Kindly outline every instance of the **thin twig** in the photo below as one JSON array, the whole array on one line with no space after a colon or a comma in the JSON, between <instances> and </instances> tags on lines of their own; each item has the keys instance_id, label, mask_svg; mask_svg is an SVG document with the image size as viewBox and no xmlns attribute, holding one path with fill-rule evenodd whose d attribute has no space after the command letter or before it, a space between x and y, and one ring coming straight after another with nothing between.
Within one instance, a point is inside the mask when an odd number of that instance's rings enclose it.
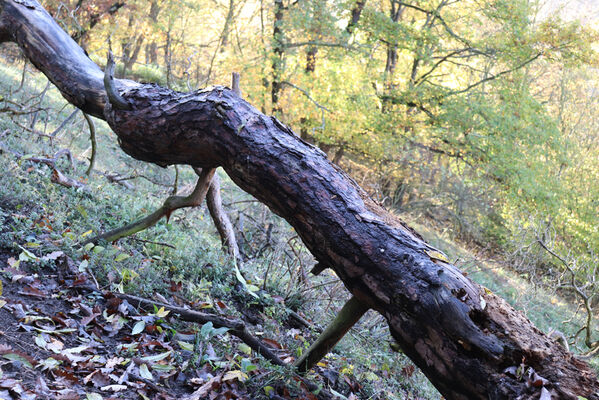
<instances>
[{"instance_id":1,"label":"thin twig","mask_svg":"<svg viewBox=\"0 0 599 400\"><path fill-rule=\"evenodd\" d=\"M57 127L49 136L52 138L54 138L75 116L80 110L77 108Z\"/></svg>"},{"instance_id":2,"label":"thin twig","mask_svg":"<svg viewBox=\"0 0 599 400\"><path fill-rule=\"evenodd\" d=\"M91 117L87 113L83 113L84 117L87 121L90 133L91 149L91 154L89 160L89 165L86 171L86 175L90 175L94 167L97 149L96 132L95 125Z\"/></svg>"},{"instance_id":3,"label":"thin twig","mask_svg":"<svg viewBox=\"0 0 599 400\"><path fill-rule=\"evenodd\" d=\"M319 129L324 130L326 126L325 120L325 116L324 112L331 112L330 110L313 99L307 91L290 82L286 81L281 81L280 84L289 86L299 91L318 108L320 109L321 115L321 125Z\"/></svg>"},{"instance_id":4,"label":"thin twig","mask_svg":"<svg viewBox=\"0 0 599 400\"><path fill-rule=\"evenodd\" d=\"M153 244L168 247L174 249L176 249L177 248L173 245L163 242L152 241L143 239L136 238L132 237L131 240L144 243Z\"/></svg>"}]
</instances>

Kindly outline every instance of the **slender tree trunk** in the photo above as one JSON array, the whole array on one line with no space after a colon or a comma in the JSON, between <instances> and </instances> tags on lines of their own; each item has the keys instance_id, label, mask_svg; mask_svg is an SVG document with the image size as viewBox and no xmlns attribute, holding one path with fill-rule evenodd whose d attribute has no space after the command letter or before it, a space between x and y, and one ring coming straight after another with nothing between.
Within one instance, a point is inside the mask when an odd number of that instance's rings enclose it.
<instances>
[{"instance_id":1,"label":"slender tree trunk","mask_svg":"<svg viewBox=\"0 0 599 400\"><path fill-rule=\"evenodd\" d=\"M156 86L116 80L116 85L129 106L120 111L107 104L102 72L34 0L0 0L0 41L16 41L34 65L49 77L66 99L88 113L105 119L117 135L122 149L135 158L161 165L184 164L205 168L222 167L237 185L264 203L290 223L319 262L333 269L356 299L385 316L393 336L406 354L414 361L447 399L538 399L542 394L558 399L599 399L599 383L590 368L534 327L531 322L501 299L468 279L409 228L371 200L357 184L329 161L320 150L304 142L276 118L265 116L224 86L192 93L180 93ZM543 378L532 381L516 372L521 366Z\"/></svg>"},{"instance_id":2,"label":"slender tree trunk","mask_svg":"<svg viewBox=\"0 0 599 400\"><path fill-rule=\"evenodd\" d=\"M133 67L136 62L143 43L145 38L144 39L143 33L139 33L141 34L135 39L134 44L133 51L129 54L125 63L123 67L123 77L127 76L126 75L127 71L132 71Z\"/></svg>"},{"instance_id":3,"label":"slender tree trunk","mask_svg":"<svg viewBox=\"0 0 599 400\"><path fill-rule=\"evenodd\" d=\"M155 41L152 41L146 45L146 51L145 49L146 59L146 64L149 64L158 65L158 58L157 45Z\"/></svg>"},{"instance_id":4,"label":"slender tree trunk","mask_svg":"<svg viewBox=\"0 0 599 400\"><path fill-rule=\"evenodd\" d=\"M155 40L153 40L146 45L146 64L150 63L154 65L158 65L157 45ZM150 7L149 17L153 24L156 25L158 20L158 16L162 8L158 4L158 0L152 0Z\"/></svg>"},{"instance_id":5,"label":"slender tree trunk","mask_svg":"<svg viewBox=\"0 0 599 400\"><path fill-rule=\"evenodd\" d=\"M235 8L234 0L229 0L229 6L228 11L225 22L225 25L223 29L220 50L222 52L224 52L228 44L229 37L231 26L233 19Z\"/></svg>"},{"instance_id":6,"label":"slender tree trunk","mask_svg":"<svg viewBox=\"0 0 599 400\"><path fill-rule=\"evenodd\" d=\"M122 39L121 44L121 60L123 64L123 69L120 74L120 78L125 78L127 69L131 55L132 50L131 48L134 41L134 37L128 36ZM133 11L130 11L127 32L133 32L134 18Z\"/></svg>"},{"instance_id":7,"label":"slender tree trunk","mask_svg":"<svg viewBox=\"0 0 599 400\"><path fill-rule=\"evenodd\" d=\"M164 47L164 59L166 71L166 86L170 88L171 87L172 71L172 67L171 63L172 59L171 48L172 41L171 34L172 24L172 20L170 17L168 27L166 34L166 43Z\"/></svg>"},{"instance_id":8,"label":"slender tree trunk","mask_svg":"<svg viewBox=\"0 0 599 400\"><path fill-rule=\"evenodd\" d=\"M388 93L392 91L393 82L393 78L395 71L398 57L397 53L398 49L397 43L393 42L388 42L386 45L386 52L387 54L383 81L384 79L385 91ZM397 23L400 20L405 8L393 0L391 0L390 18L393 23ZM390 105L388 101L383 101L382 106L382 112L388 112Z\"/></svg>"},{"instance_id":9,"label":"slender tree trunk","mask_svg":"<svg viewBox=\"0 0 599 400\"><path fill-rule=\"evenodd\" d=\"M282 71L284 60L283 35L282 29L283 15L283 0L274 0L274 17L273 40L273 49L274 57L272 65L272 78L271 91L272 113L280 112L280 108L278 104L279 100L279 96L282 86L281 81Z\"/></svg>"},{"instance_id":10,"label":"slender tree trunk","mask_svg":"<svg viewBox=\"0 0 599 400\"><path fill-rule=\"evenodd\" d=\"M346 28L346 32L350 34L353 33L354 30L359 21L360 17L366 3L366 0L358 0L355 4L351 11L351 18Z\"/></svg>"},{"instance_id":11,"label":"slender tree trunk","mask_svg":"<svg viewBox=\"0 0 599 400\"><path fill-rule=\"evenodd\" d=\"M318 47L314 46L310 46L306 54L306 63L305 70L307 73L314 72L316 68L316 56L318 51Z\"/></svg>"}]
</instances>

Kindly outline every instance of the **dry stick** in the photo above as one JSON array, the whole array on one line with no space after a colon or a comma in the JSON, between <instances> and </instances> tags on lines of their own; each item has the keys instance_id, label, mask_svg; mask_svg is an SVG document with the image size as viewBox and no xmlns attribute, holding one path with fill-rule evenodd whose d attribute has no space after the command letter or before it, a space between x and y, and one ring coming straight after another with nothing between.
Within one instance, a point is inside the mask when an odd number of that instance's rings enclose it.
<instances>
[{"instance_id":1,"label":"dry stick","mask_svg":"<svg viewBox=\"0 0 599 400\"><path fill-rule=\"evenodd\" d=\"M153 226L160 221L161 218L165 216L169 217L172 212L180 208L189 207L196 207L200 205L206 196L216 169L204 169L201 173L197 183L192 193L187 196L172 196L168 197L160 208L149 215L137 221L125 226L96 236L82 243L82 245L89 243L94 243L103 239L109 242L112 242L124 237L132 235Z\"/></svg>"},{"instance_id":2,"label":"dry stick","mask_svg":"<svg viewBox=\"0 0 599 400\"><path fill-rule=\"evenodd\" d=\"M76 107L75 109L54 131L49 135L52 139L53 138L71 121L80 110Z\"/></svg>"},{"instance_id":3,"label":"dry stick","mask_svg":"<svg viewBox=\"0 0 599 400\"><path fill-rule=\"evenodd\" d=\"M45 87L38 97L39 97L38 103L38 106L42 104L43 101L47 91L50 86L51 82L48 80ZM37 112L33 114L33 117L30 125L30 129L34 130L36 124L39 113Z\"/></svg>"},{"instance_id":4,"label":"dry stick","mask_svg":"<svg viewBox=\"0 0 599 400\"><path fill-rule=\"evenodd\" d=\"M200 312L179 307L164 303L154 301L131 295L118 293L112 293L117 297L124 299L133 304L142 305L152 307L156 305L179 315L182 320L204 324L210 322L216 327L224 327L229 328L231 334L239 338L251 348L259 354L273 363L280 366L287 365L265 345L250 333L247 329L244 322L240 320L232 320L210 314Z\"/></svg>"},{"instance_id":5,"label":"dry stick","mask_svg":"<svg viewBox=\"0 0 599 400\"><path fill-rule=\"evenodd\" d=\"M24 158L24 155L7 147L0 143L0 148L11 153L20 159L28 161L47 165L52 169L51 182L59 184L66 187L89 190L89 188L83 183L64 175L56 166L56 162L62 155L66 155L70 162L72 168L73 168L74 162L71 153L66 149L59 150L54 156L53 158L37 157L30 157Z\"/></svg>"},{"instance_id":6,"label":"dry stick","mask_svg":"<svg viewBox=\"0 0 599 400\"><path fill-rule=\"evenodd\" d=\"M288 314L288 317L293 320L297 323L307 328L315 331L319 333L322 333L322 329L314 324L311 323L304 318L296 312L290 309L287 310Z\"/></svg>"},{"instance_id":7,"label":"dry stick","mask_svg":"<svg viewBox=\"0 0 599 400\"><path fill-rule=\"evenodd\" d=\"M307 372L330 351L349 330L364 314L370 308L353 295L343 307L333 321L310 347L294 364L300 374Z\"/></svg>"},{"instance_id":8,"label":"dry stick","mask_svg":"<svg viewBox=\"0 0 599 400\"><path fill-rule=\"evenodd\" d=\"M52 138L49 136L50 135L43 132L33 129L30 128L22 124L17 121L13 121L14 124L22 129L26 131L34 134L40 137L43 137ZM44 109L40 109L40 111L42 110Z\"/></svg>"},{"instance_id":9,"label":"dry stick","mask_svg":"<svg viewBox=\"0 0 599 400\"><path fill-rule=\"evenodd\" d=\"M168 247L173 249L177 249L176 248L175 246L168 243L163 242L153 241L136 238L131 238L131 240L143 243L158 245Z\"/></svg>"},{"instance_id":10,"label":"dry stick","mask_svg":"<svg viewBox=\"0 0 599 400\"><path fill-rule=\"evenodd\" d=\"M243 321L237 319L233 320L176 306L131 295L119 293L113 293L114 296L126 300L133 305L153 307L155 305L171 311L179 316L184 321L199 323L204 324L211 321L214 327L225 327L229 328L229 332L244 342L252 349L275 365L282 366L287 366L271 349L259 340L248 331ZM319 397L329 399L334 398L333 394L302 377L299 378L309 390L314 392L319 390Z\"/></svg>"},{"instance_id":11,"label":"dry stick","mask_svg":"<svg viewBox=\"0 0 599 400\"><path fill-rule=\"evenodd\" d=\"M209 212L215 224L221 238L222 245L226 248L229 254L239 263L241 262L241 258L232 223L228 217L222 206L222 201L220 193L220 178L216 174L212 180L207 196L207 204Z\"/></svg>"},{"instance_id":12,"label":"dry stick","mask_svg":"<svg viewBox=\"0 0 599 400\"><path fill-rule=\"evenodd\" d=\"M87 121L90 133L91 149L91 154L89 160L89 165L86 171L86 175L90 175L94 167L97 149L96 132L95 125L92 119L87 113L83 113L84 117Z\"/></svg>"},{"instance_id":13,"label":"dry stick","mask_svg":"<svg viewBox=\"0 0 599 400\"><path fill-rule=\"evenodd\" d=\"M27 58L24 58L24 64L23 68L22 73L20 84L19 87L12 93L15 94L19 92L19 91L23 89L24 85L27 68L28 62Z\"/></svg>"},{"instance_id":14,"label":"dry stick","mask_svg":"<svg viewBox=\"0 0 599 400\"><path fill-rule=\"evenodd\" d=\"M171 184L159 182L152 178L142 174L138 174L135 170L130 176L124 176L116 172L111 174L109 180L116 183L126 182L126 181L135 179L140 178L144 179L153 184L159 186L169 188L173 186ZM130 185L129 188L133 188Z\"/></svg>"}]
</instances>

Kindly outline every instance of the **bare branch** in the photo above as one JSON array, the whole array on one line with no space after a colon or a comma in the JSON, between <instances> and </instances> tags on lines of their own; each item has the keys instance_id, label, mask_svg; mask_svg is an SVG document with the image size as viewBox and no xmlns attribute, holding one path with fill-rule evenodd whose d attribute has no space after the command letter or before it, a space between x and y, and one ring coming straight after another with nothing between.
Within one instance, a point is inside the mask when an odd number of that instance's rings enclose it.
<instances>
[{"instance_id":1,"label":"bare branch","mask_svg":"<svg viewBox=\"0 0 599 400\"><path fill-rule=\"evenodd\" d=\"M130 110L131 106L119 93L114 83L114 73L115 65L112 52L109 51L105 70L104 81L104 85L108 98L109 103L117 110Z\"/></svg>"}]
</instances>

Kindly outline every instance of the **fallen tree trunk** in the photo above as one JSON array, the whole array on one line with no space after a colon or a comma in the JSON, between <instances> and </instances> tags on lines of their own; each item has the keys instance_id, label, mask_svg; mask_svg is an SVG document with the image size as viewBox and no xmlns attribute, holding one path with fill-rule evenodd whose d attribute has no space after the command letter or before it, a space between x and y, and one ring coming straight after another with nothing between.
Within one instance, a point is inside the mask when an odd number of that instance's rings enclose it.
<instances>
[{"instance_id":1,"label":"fallen tree trunk","mask_svg":"<svg viewBox=\"0 0 599 400\"><path fill-rule=\"evenodd\" d=\"M472 282L453 266L435 256L436 251L411 230L370 199L356 183L328 160L323 152L303 141L274 117L265 116L227 88L221 87L190 93L179 93L154 85L144 85L122 80L115 81L116 87L129 106L115 110L106 100L102 72L34 0L0 0L0 41L16 41L34 65L49 77L67 100L87 113L106 120L117 135L121 148L135 158L160 165L185 164L201 168L222 167L237 185L264 203L293 226L318 262L333 269L353 295L367 306L381 313L387 320L392 334L405 353L416 363L447 399L537 399L541 395L567 399L599 399L599 383L590 368L534 327L531 322L501 299ZM522 375L516 371L521 365L528 372Z\"/></svg>"}]
</instances>

